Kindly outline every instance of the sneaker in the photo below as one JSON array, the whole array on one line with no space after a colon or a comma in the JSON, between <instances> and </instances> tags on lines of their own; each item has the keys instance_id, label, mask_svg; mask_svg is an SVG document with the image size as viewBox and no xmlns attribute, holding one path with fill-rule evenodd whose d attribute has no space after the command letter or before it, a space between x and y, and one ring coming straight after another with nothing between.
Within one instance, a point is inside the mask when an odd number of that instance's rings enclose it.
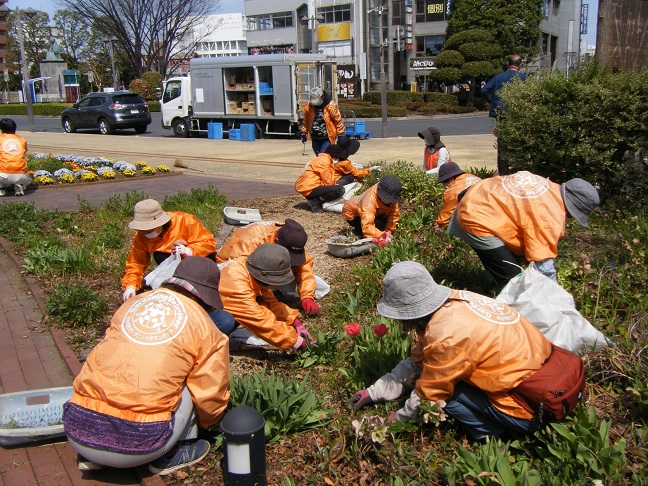
<instances>
[{"instance_id":1,"label":"sneaker","mask_svg":"<svg viewBox=\"0 0 648 486\"><path fill-rule=\"evenodd\" d=\"M93 462L86 459L78 453L77 458L77 466L79 470L84 471L93 471L100 470L104 468L104 466Z\"/></svg>"},{"instance_id":2,"label":"sneaker","mask_svg":"<svg viewBox=\"0 0 648 486\"><path fill-rule=\"evenodd\" d=\"M168 452L163 456L150 463L148 467L149 471L153 474L164 476L184 467L191 465L200 461L209 453L210 445L208 441L200 439L198 440L190 440L182 441L177 444Z\"/></svg>"},{"instance_id":3,"label":"sneaker","mask_svg":"<svg viewBox=\"0 0 648 486\"><path fill-rule=\"evenodd\" d=\"M310 199L309 202L311 208L314 213L319 213L323 212L323 207L321 202L319 198L313 198L315 199Z\"/></svg>"},{"instance_id":4,"label":"sneaker","mask_svg":"<svg viewBox=\"0 0 648 486\"><path fill-rule=\"evenodd\" d=\"M0 188L0 197L8 195L7 194L7 190L3 188Z\"/></svg>"},{"instance_id":5,"label":"sneaker","mask_svg":"<svg viewBox=\"0 0 648 486\"><path fill-rule=\"evenodd\" d=\"M20 184L15 184L14 187L15 196L24 196L24 186Z\"/></svg>"}]
</instances>

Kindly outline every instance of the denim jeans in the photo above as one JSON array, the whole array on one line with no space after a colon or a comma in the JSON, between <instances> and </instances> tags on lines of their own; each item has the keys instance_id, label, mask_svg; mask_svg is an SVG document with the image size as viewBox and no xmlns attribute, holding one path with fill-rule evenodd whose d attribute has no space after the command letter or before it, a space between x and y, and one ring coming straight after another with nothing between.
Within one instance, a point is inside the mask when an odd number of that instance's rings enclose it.
<instances>
[{"instance_id":1,"label":"denim jeans","mask_svg":"<svg viewBox=\"0 0 648 486\"><path fill-rule=\"evenodd\" d=\"M214 311L209 312L209 315L216 326L223 334L229 334L235 329L237 325L233 316L233 315L226 311L212 310Z\"/></svg>"},{"instance_id":2,"label":"denim jeans","mask_svg":"<svg viewBox=\"0 0 648 486\"><path fill-rule=\"evenodd\" d=\"M507 431L511 431L527 433L535 431L542 425L541 421L534 419L523 419L510 416L496 409L490 402L485 392L462 381L455 385L454 394L447 402L445 411L459 421L469 435L475 440L482 440L488 436L498 436Z\"/></svg>"},{"instance_id":3,"label":"denim jeans","mask_svg":"<svg viewBox=\"0 0 648 486\"><path fill-rule=\"evenodd\" d=\"M328 138L326 139L312 139L312 148L316 156L320 153L325 151L327 147L331 145L329 140Z\"/></svg>"}]
</instances>

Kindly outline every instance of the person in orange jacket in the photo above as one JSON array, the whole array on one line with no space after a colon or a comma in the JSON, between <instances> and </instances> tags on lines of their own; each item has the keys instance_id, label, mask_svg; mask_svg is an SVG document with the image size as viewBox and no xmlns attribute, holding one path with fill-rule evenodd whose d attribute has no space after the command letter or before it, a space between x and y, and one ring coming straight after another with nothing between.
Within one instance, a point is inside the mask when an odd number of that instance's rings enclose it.
<instances>
[{"instance_id":1,"label":"person in orange jacket","mask_svg":"<svg viewBox=\"0 0 648 486\"><path fill-rule=\"evenodd\" d=\"M399 202L402 185L400 180L396 176L387 175L361 195L353 197L344 203L342 210L342 215L358 237L381 238L386 233L391 234L395 229L400 216Z\"/></svg>"},{"instance_id":2,"label":"person in orange jacket","mask_svg":"<svg viewBox=\"0 0 648 486\"><path fill-rule=\"evenodd\" d=\"M165 475L201 460L211 450L208 441L197 438L197 426L207 428L220 420L228 404L230 392L229 340L214 325L205 309L224 309L218 292L220 273L216 263L206 258L192 256L181 260L173 275L158 288L129 299L115 312L104 339L92 350L73 384L73 395L65 405L62 419L69 442L79 454L78 467L82 470L96 470L105 466L128 468L148 463L151 474Z\"/></svg>"},{"instance_id":3,"label":"person in orange jacket","mask_svg":"<svg viewBox=\"0 0 648 486\"><path fill-rule=\"evenodd\" d=\"M303 120L300 132L301 140L305 143L310 133L313 150L316 156L322 152L330 145L335 143L339 135L344 134L345 129L342 116L336 103L330 99L329 94L319 87L311 89L310 98L304 109Z\"/></svg>"},{"instance_id":4,"label":"person in orange jacket","mask_svg":"<svg viewBox=\"0 0 648 486\"><path fill-rule=\"evenodd\" d=\"M440 167L438 174L438 182L442 184L445 188L443 195L443 204L436 220L436 224L441 227L447 227L458 202L459 195L478 182L482 179L474 175L465 173L458 165L453 162L448 162Z\"/></svg>"},{"instance_id":5,"label":"person in orange jacket","mask_svg":"<svg viewBox=\"0 0 648 486\"><path fill-rule=\"evenodd\" d=\"M313 269L314 260L312 256L307 253L304 248L307 241L307 235L302 225L293 219L287 218L284 223L260 222L247 225L234 231L230 238L222 245L216 256L216 262L220 264L244 256L248 256L260 245L266 243L275 243L284 247L289 251L291 268L296 281L303 311L310 316L319 314L321 308L315 301L315 291L317 286Z\"/></svg>"},{"instance_id":6,"label":"person in orange jacket","mask_svg":"<svg viewBox=\"0 0 648 486\"><path fill-rule=\"evenodd\" d=\"M345 135L340 135L336 144L346 151L347 158L336 163L334 163L334 169L336 184L343 185L347 185L362 179L375 170L381 170L381 166L373 166L365 168L357 168L348 158L356 153L360 147L360 142Z\"/></svg>"},{"instance_id":7,"label":"person in orange jacket","mask_svg":"<svg viewBox=\"0 0 648 486\"><path fill-rule=\"evenodd\" d=\"M0 122L0 196L4 196L8 194L6 189L13 188L15 196L23 196L25 188L32 182L32 179L26 175L27 162L25 156L28 149L26 139L15 134L17 126L14 120L7 118L3 118Z\"/></svg>"},{"instance_id":8,"label":"person in orange jacket","mask_svg":"<svg viewBox=\"0 0 648 486\"><path fill-rule=\"evenodd\" d=\"M308 163L295 182L295 190L304 196L308 201L312 211L318 213L323 211L323 202L333 201L341 197L345 193L344 185L337 182L335 171L335 165L341 160L346 160L348 156L348 152L337 144L332 144Z\"/></svg>"},{"instance_id":9,"label":"person in orange jacket","mask_svg":"<svg viewBox=\"0 0 648 486\"><path fill-rule=\"evenodd\" d=\"M492 177L477 184L467 191L459 203L448 226L448 233L463 240L474 249L494 282L496 292L500 292L509 280L521 272L516 257L523 257L530 262L535 262L538 270L549 278L557 280L553 260L558 254L558 242L564 236L566 220L570 216L583 226L587 227L589 214L599 203L599 196L596 189L589 183L579 178L572 179L562 184L555 183L545 178L526 171L521 171L511 175Z\"/></svg>"},{"instance_id":10,"label":"person in orange jacket","mask_svg":"<svg viewBox=\"0 0 648 486\"><path fill-rule=\"evenodd\" d=\"M142 287L144 272L150 264L152 254L155 260L159 264L172 254L179 253L181 257L190 256L205 256L214 260L217 246L213 233L206 228L195 216L182 212L164 212L159 203L151 198L136 203L134 210L134 219L129 224L129 228L136 230L132 246L126 261L125 275L122 279L123 300L125 301L135 296L136 292Z\"/></svg>"},{"instance_id":11,"label":"person in orange jacket","mask_svg":"<svg viewBox=\"0 0 648 486\"><path fill-rule=\"evenodd\" d=\"M278 301L272 290L292 282L294 278L291 268L289 251L283 246L271 243L264 243L256 248L249 256L230 260L221 265L221 279L219 289L225 310L233 315L237 323L244 327L253 334L271 345L281 349L296 349L303 348L314 341L299 319L299 312Z\"/></svg>"},{"instance_id":12,"label":"person in orange jacket","mask_svg":"<svg viewBox=\"0 0 648 486\"><path fill-rule=\"evenodd\" d=\"M448 150L440 139L440 131L435 127L430 127L418 133L418 136L424 140L426 146L424 150L423 168L429 176L430 175L438 174L440 168L446 163L451 162L451 158Z\"/></svg>"},{"instance_id":13,"label":"person in orange jacket","mask_svg":"<svg viewBox=\"0 0 648 486\"><path fill-rule=\"evenodd\" d=\"M417 415L421 399L442 403L443 410L457 420L474 440L482 440L489 436L499 436L506 432L527 433L539 429L543 423L539 417L529 412L512 397L511 391L527 378L540 369L552 352L552 344L540 331L523 316L503 303L469 291L457 291L437 284L424 266L411 260L394 264L387 272L383 280L383 295L377 306L378 313L384 317L401 321L405 330L414 330L418 337L410 356L368 388L357 392L349 400L356 410L375 402L397 400L405 391L407 386L415 382L415 387L403 407L390 417L395 420L406 421Z\"/></svg>"}]
</instances>

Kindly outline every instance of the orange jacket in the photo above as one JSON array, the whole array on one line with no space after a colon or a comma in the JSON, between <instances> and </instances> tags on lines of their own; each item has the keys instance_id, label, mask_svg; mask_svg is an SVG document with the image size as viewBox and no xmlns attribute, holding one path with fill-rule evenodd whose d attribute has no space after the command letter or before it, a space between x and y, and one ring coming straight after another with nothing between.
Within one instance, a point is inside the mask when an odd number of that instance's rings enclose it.
<instances>
[{"instance_id":1,"label":"orange jacket","mask_svg":"<svg viewBox=\"0 0 648 486\"><path fill-rule=\"evenodd\" d=\"M336 184L336 179L334 167L331 156L329 154L322 152L308 163L305 169L298 177L295 184L296 191L307 197L316 187L323 186L331 186Z\"/></svg>"},{"instance_id":2,"label":"orange jacket","mask_svg":"<svg viewBox=\"0 0 648 486\"><path fill-rule=\"evenodd\" d=\"M180 294L167 289L160 288L128 299L115 313L104 338L90 353L81 371L74 381L74 393L70 401L89 410L126 420L143 423L171 420L172 413L176 410L185 384L191 394L201 427L207 427L217 422L228 405L230 375L228 338L217 329L209 315L194 301Z\"/></svg>"},{"instance_id":3,"label":"orange jacket","mask_svg":"<svg viewBox=\"0 0 648 486\"><path fill-rule=\"evenodd\" d=\"M227 241L222 246L218 252L216 258L216 262L220 264L237 258L241 256L249 256L259 245L266 243L277 243L277 232L283 227L272 222L260 222L251 224L236 230ZM316 280L313 268L314 258L305 252L306 261L303 265L291 267L296 280L300 299L310 298L315 299Z\"/></svg>"},{"instance_id":4,"label":"orange jacket","mask_svg":"<svg viewBox=\"0 0 648 486\"><path fill-rule=\"evenodd\" d=\"M560 191L560 185L526 171L522 171L511 175L489 178L471 188L462 199L457 208L457 216L459 224L466 232L475 236L495 236L501 239L514 255L523 256L529 261L535 262L556 257L558 242L564 234L566 217L566 209Z\"/></svg>"},{"instance_id":5,"label":"orange jacket","mask_svg":"<svg viewBox=\"0 0 648 486\"><path fill-rule=\"evenodd\" d=\"M478 182L482 181L482 179L469 173L465 173L456 177L448 186L445 190L443 196L443 204L436 221L439 226L446 227L449 223L451 217L458 203L458 196L460 193Z\"/></svg>"},{"instance_id":6,"label":"orange jacket","mask_svg":"<svg viewBox=\"0 0 648 486\"><path fill-rule=\"evenodd\" d=\"M367 176L371 172L371 168L357 169L348 159L341 161L334 165L334 169L335 177L336 181L341 177L347 174L352 174L354 178L360 180Z\"/></svg>"},{"instance_id":7,"label":"orange jacket","mask_svg":"<svg viewBox=\"0 0 648 486\"><path fill-rule=\"evenodd\" d=\"M247 257L240 257L221 265L221 276L219 286L219 291L225 310L232 314L237 322L255 335L274 346L283 349L290 349L297 342L297 334L292 324L299 316L299 312L278 301L270 288L261 286L249 273L245 265Z\"/></svg>"},{"instance_id":8,"label":"orange jacket","mask_svg":"<svg viewBox=\"0 0 648 486\"><path fill-rule=\"evenodd\" d=\"M125 275L122 279L122 290L131 285L137 289L141 288L145 270L150 265L151 255L156 251L170 253L174 242L180 239L187 241L186 246L191 249L194 256L206 256L216 251L217 245L213 233L203 226L201 222L193 215L182 212L168 212L171 218L169 223L170 225L162 235L156 238L150 239L145 236L148 231L136 231L131 249L126 261Z\"/></svg>"},{"instance_id":9,"label":"orange jacket","mask_svg":"<svg viewBox=\"0 0 648 486\"><path fill-rule=\"evenodd\" d=\"M393 232L400 217L399 203L384 204L377 196L377 183L359 196L353 197L345 202L342 209L342 214L347 221L351 221L357 217L361 217L361 223L362 231L365 237L380 237L384 231L388 231ZM388 219L384 230L379 230L375 225L375 218L379 215L386 215Z\"/></svg>"},{"instance_id":10,"label":"orange jacket","mask_svg":"<svg viewBox=\"0 0 648 486\"><path fill-rule=\"evenodd\" d=\"M453 395L455 383L463 381L484 391L494 407L510 416L526 419L533 417L510 396L509 391L540 368L551 353L551 344L540 331L516 311L502 303L476 293L452 290L448 300L432 316L412 351L412 357L422 371L415 388L419 397L434 401L449 399Z\"/></svg>"},{"instance_id":11,"label":"orange jacket","mask_svg":"<svg viewBox=\"0 0 648 486\"><path fill-rule=\"evenodd\" d=\"M323 107L323 115L329 140L331 144L336 142L338 135L344 134L345 129L343 119L337 105L334 101L331 101ZM303 123L300 131L305 134L310 134L313 120L315 115L315 108L310 106L310 101L305 104Z\"/></svg>"},{"instance_id":12,"label":"orange jacket","mask_svg":"<svg viewBox=\"0 0 648 486\"><path fill-rule=\"evenodd\" d=\"M27 163L25 155L28 149L26 140L24 138L14 134L0 134L0 173L15 174L22 174L26 173Z\"/></svg>"}]
</instances>

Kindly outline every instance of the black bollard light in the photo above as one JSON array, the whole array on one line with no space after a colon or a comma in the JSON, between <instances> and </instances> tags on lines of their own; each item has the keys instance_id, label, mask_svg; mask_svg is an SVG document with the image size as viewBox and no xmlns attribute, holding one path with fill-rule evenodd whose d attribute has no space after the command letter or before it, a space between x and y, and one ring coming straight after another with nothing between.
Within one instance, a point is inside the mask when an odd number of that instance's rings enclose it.
<instances>
[{"instance_id":1,"label":"black bollard light","mask_svg":"<svg viewBox=\"0 0 648 486\"><path fill-rule=\"evenodd\" d=\"M266 469L264 429L265 421L262 415L255 409L247 406L240 406L233 409L226 414L220 425L223 434L224 444L224 459L225 465L223 473L226 486L266 486Z\"/></svg>"}]
</instances>

